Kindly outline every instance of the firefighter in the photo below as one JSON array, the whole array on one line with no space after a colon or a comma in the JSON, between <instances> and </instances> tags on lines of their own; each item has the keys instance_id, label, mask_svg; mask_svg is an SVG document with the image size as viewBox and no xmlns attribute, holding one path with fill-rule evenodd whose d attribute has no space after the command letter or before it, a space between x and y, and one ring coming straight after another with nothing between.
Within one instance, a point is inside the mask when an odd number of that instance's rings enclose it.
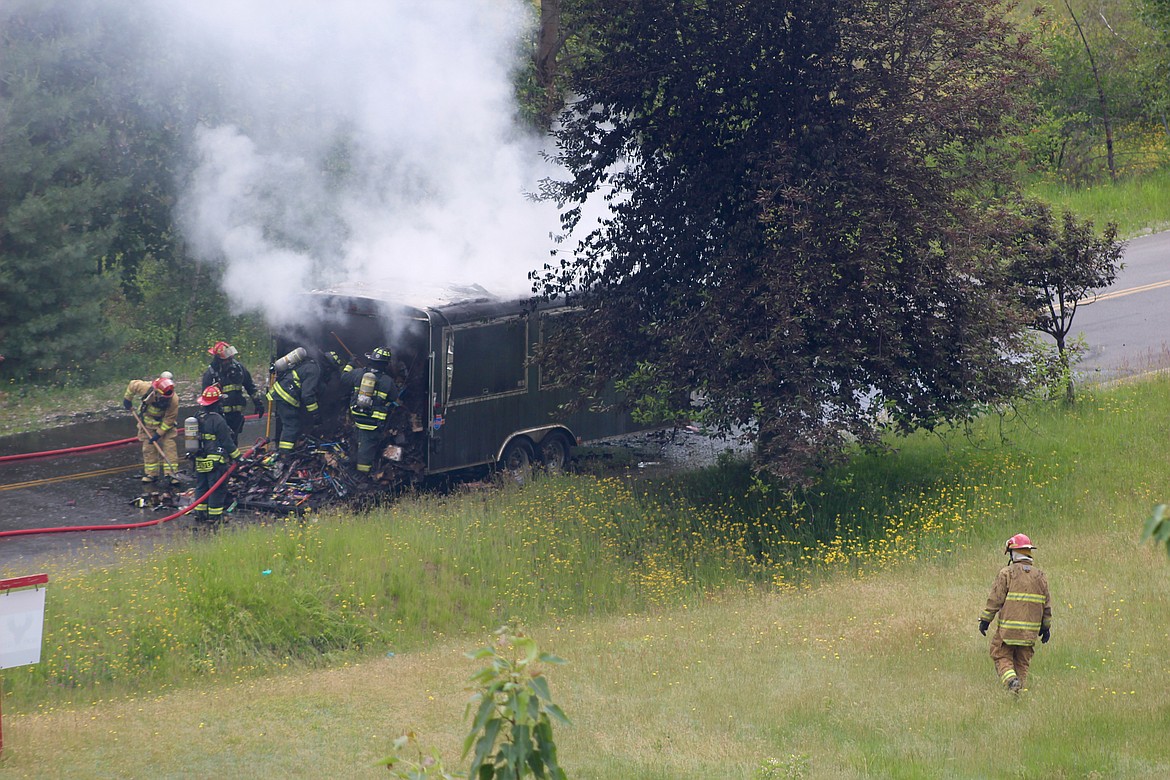
<instances>
[{"instance_id":1,"label":"firefighter","mask_svg":"<svg viewBox=\"0 0 1170 780\"><path fill-rule=\"evenodd\" d=\"M274 403L274 409L279 421L278 455L285 456L292 451L302 430L302 414L307 415L314 427L320 424L321 416L317 395L321 374L320 366L308 353L304 347L298 347L273 363L274 382L267 394L268 400Z\"/></svg>"},{"instance_id":2,"label":"firefighter","mask_svg":"<svg viewBox=\"0 0 1170 780\"><path fill-rule=\"evenodd\" d=\"M243 427L247 398L251 398L256 414L263 416L265 405L262 395L258 392L251 374L237 358L238 350L226 342L219 341L207 350L213 358L202 376L202 390L217 384L222 392L222 415L229 425L237 441Z\"/></svg>"},{"instance_id":3,"label":"firefighter","mask_svg":"<svg viewBox=\"0 0 1170 780\"><path fill-rule=\"evenodd\" d=\"M1005 553L1011 557L1009 563L1001 569L995 580L985 608L979 618L979 632L985 636L992 620L998 615L997 627L991 639L990 654L1001 682L1010 692L1017 693L1024 687L1037 636L1046 644L1051 638L1051 599L1046 576L1034 563L1032 553L1035 548L1028 536L1021 533L1011 537L1005 544Z\"/></svg>"},{"instance_id":4,"label":"firefighter","mask_svg":"<svg viewBox=\"0 0 1170 780\"><path fill-rule=\"evenodd\" d=\"M197 417L198 434L196 449L189 454L193 457L197 483L194 492L196 499L205 495L220 479L226 472L230 463L241 457L234 434L220 410L223 396L218 386L213 384L202 391L198 398L198 403L202 408ZM226 480L193 509L195 519L202 523L215 524L223 521L224 506L227 494Z\"/></svg>"},{"instance_id":5,"label":"firefighter","mask_svg":"<svg viewBox=\"0 0 1170 780\"><path fill-rule=\"evenodd\" d=\"M153 483L161 479L170 485L177 485L177 418L179 405L173 380L163 375L153 380L130 380L124 394L123 407L128 411L133 411L134 404L133 399L138 398L137 425L138 438L142 443L143 467L142 483Z\"/></svg>"},{"instance_id":6,"label":"firefighter","mask_svg":"<svg viewBox=\"0 0 1170 780\"><path fill-rule=\"evenodd\" d=\"M387 424L390 411L398 405L401 392L389 374L392 358L390 348L378 347L365 356L367 368L345 365L342 375L344 385L351 388L349 412L357 433L357 446L356 469L359 474L368 475L372 470Z\"/></svg>"}]
</instances>

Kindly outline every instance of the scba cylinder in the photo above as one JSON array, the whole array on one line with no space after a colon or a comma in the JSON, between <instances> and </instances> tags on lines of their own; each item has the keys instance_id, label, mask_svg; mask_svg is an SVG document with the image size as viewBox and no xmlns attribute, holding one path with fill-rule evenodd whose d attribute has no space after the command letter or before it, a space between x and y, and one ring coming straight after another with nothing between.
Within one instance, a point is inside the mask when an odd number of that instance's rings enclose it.
<instances>
[{"instance_id":1,"label":"scba cylinder","mask_svg":"<svg viewBox=\"0 0 1170 780\"><path fill-rule=\"evenodd\" d=\"M198 422L196 418L192 416L185 419L184 426L185 452L194 452L198 449L199 443L199 433Z\"/></svg>"},{"instance_id":2,"label":"scba cylinder","mask_svg":"<svg viewBox=\"0 0 1170 780\"><path fill-rule=\"evenodd\" d=\"M374 399L374 394L377 378L373 372L366 372L363 376L359 387L356 402L357 406L364 408L372 406Z\"/></svg>"},{"instance_id":3,"label":"scba cylinder","mask_svg":"<svg viewBox=\"0 0 1170 780\"><path fill-rule=\"evenodd\" d=\"M280 374L290 369L301 363L307 356L307 351L302 347L298 347L277 360L274 364L275 371Z\"/></svg>"}]
</instances>

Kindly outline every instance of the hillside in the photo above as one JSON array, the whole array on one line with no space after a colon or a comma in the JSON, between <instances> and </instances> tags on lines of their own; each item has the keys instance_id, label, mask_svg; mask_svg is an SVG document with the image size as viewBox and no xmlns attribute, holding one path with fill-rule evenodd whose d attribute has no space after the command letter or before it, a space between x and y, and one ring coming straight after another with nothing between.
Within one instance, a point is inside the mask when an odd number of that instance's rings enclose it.
<instances>
[{"instance_id":1,"label":"hillside","mask_svg":"<svg viewBox=\"0 0 1170 780\"><path fill-rule=\"evenodd\" d=\"M1019 418L994 418L969 435L913 438L884 458L862 458L827 482L856 528L874 524L865 542L844 528L783 565L777 583L682 591L673 598L611 615L582 608L528 616L527 627L543 648L569 661L547 671L554 696L574 723L556 730L562 763L573 778L1125 777L1160 778L1170 774L1164 729L1170 717L1170 566L1164 550L1137 544L1149 508L1170 493L1161 436L1170 407L1170 381L1154 382L1086 395L1076 408L1031 407ZM462 655L487 641L491 625L438 635L416 648L389 645L324 670L306 670L295 661L275 674L225 670L191 686L106 697L101 689L46 693L40 705L4 703L4 777L386 776L376 764L398 734L411 730L458 769L466 680L478 667ZM1028 691L1015 698L999 689L976 620L1002 558L1002 540L1018 530L1031 534L1054 594L1053 642L1038 650ZM886 486L887 504L877 509L861 484ZM344 558L316 562L321 571L346 569ZM543 566L538 548L516 568Z\"/></svg>"}]
</instances>

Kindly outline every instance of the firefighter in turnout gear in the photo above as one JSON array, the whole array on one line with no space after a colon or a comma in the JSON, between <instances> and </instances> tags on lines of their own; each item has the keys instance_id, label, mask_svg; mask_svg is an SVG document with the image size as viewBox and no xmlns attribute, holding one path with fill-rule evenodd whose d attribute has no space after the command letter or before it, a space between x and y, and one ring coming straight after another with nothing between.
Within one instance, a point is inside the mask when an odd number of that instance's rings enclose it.
<instances>
[{"instance_id":1,"label":"firefighter in turnout gear","mask_svg":"<svg viewBox=\"0 0 1170 780\"><path fill-rule=\"evenodd\" d=\"M179 405L173 380L163 375L154 380L130 380L124 394L123 407L128 411L133 411L135 398L138 404L137 419L137 437L142 443L143 471L142 482L151 484L161 478L172 484L177 483L177 418Z\"/></svg>"},{"instance_id":2,"label":"firefighter in turnout gear","mask_svg":"<svg viewBox=\"0 0 1170 780\"><path fill-rule=\"evenodd\" d=\"M321 373L320 367L304 347L298 347L273 363L274 382L267 394L268 400L274 403L274 410L279 421L279 432L278 453L285 456L292 451L302 430L302 414L308 417L314 427L320 424L321 416L317 396Z\"/></svg>"},{"instance_id":3,"label":"firefighter in turnout gear","mask_svg":"<svg viewBox=\"0 0 1170 780\"><path fill-rule=\"evenodd\" d=\"M389 374L392 358L391 350L384 347L378 347L365 356L368 368L345 366L342 373L343 383L351 389L349 414L357 432L357 446L356 469L359 474L370 474L386 429L388 417L392 409L398 405L401 392Z\"/></svg>"},{"instance_id":4,"label":"firefighter in turnout gear","mask_svg":"<svg viewBox=\"0 0 1170 780\"><path fill-rule=\"evenodd\" d=\"M197 480L194 493L197 498L208 492L226 472L230 463L235 461L241 456L233 432L219 410L223 395L217 385L211 385L200 394L198 402L202 409L197 418L197 445L192 455ZM226 481L208 495L193 511L195 519L201 523L222 523L227 491Z\"/></svg>"},{"instance_id":5,"label":"firefighter in turnout gear","mask_svg":"<svg viewBox=\"0 0 1170 780\"><path fill-rule=\"evenodd\" d=\"M979 618L979 631L985 636L992 620L998 615L997 628L991 638L990 653L1001 683L1014 694L1024 688L1037 637L1046 644L1051 636L1051 599L1045 574L1034 564L1032 554L1035 546L1025 534L1017 534L1006 541L1004 553L1010 555L1010 562L1000 570L995 580L985 608Z\"/></svg>"},{"instance_id":6,"label":"firefighter in turnout gear","mask_svg":"<svg viewBox=\"0 0 1170 780\"><path fill-rule=\"evenodd\" d=\"M265 405L262 395L258 393L252 376L237 358L238 352L235 347L223 341L219 341L208 349L208 354L213 357L202 377L201 389L205 389L213 385L218 385L222 394L222 415L229 425L237 441L244 424L244 419L247 399L251 398L256 413L263 416Z\"/></svg>"}]
</instances>

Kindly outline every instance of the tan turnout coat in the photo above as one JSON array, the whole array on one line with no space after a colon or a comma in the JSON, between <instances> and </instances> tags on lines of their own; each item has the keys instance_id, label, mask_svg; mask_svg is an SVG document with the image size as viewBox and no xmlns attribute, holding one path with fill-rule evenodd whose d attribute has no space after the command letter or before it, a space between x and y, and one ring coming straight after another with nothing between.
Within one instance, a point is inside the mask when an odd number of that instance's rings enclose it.
<instances>
[{"instance_id":1,"label":"tan turnout coat","mask_svg":"<svg viewBox=\"0 0 1170 780\"><path fill-rule=\"evenodd\" d=\"M1005 645L1033 646L1041 629L1050 627L1052 617L1051 600L1046 576L1033 562L1017 561L1003 567L997 576L980 619L990 622L998 615L997 632Z\"/></svg>"}]
</instances>

